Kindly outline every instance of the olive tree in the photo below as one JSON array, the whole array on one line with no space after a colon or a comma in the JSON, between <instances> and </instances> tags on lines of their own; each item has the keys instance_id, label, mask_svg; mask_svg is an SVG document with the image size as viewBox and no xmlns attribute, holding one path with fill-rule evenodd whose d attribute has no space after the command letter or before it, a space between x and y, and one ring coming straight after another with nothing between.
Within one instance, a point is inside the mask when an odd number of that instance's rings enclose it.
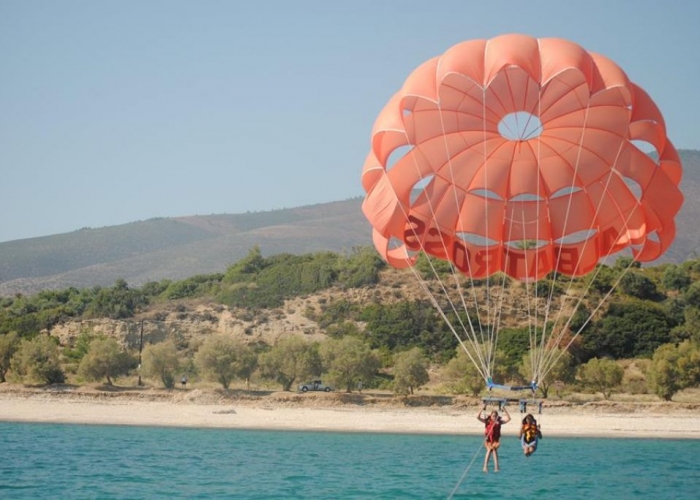
<instances>
[{"instance_id":1,"label":"olive tree","mask_svg":"<svg viewBox=\"0 0 700 500\"><path fill-rule=\"evenodd\" d=\"M321 356L331 381L339 387L344 387L348 393L361 381L373 378L380 366L379 356L357 337L345 337L341 339L328 339L321 347Z\"/></svg>"},{"instance_id":2,"label":"olive tree","mask_svg":"<svg viewBox=\"0 0 700 500\"><path fill-rule=\"evenodd\" d=\"M114 338L99 338L91 341L86 353L82 358L79 365L78 372L84 379L96 381L105 378L108 386L113 385L113 379L120 375L124 375L128 373L134 362L133 357L122 348Z\"/></svg>"},{"instance_id":3,"label":"olive tree","mask_svg":"<svg viewBox=\"0 0 700 500\"><path fill-rule=\"evenodd\" d=\"M195 364L205 378L219 382L223 388L228 389L232 381L238 377L247 380L255 368L257 359L251 349L233 336L227 335L218 335L206 339L195 355Z\"/></svg>"},{"instance_id":4,"label":"olive tree","mask_svg":"<svg viewBox=\"0 0 700 500\"><path fill-rule=\"evenodd\" d=\"M689 341L685 341L678 345L668 344L660 346L654 353L648 373L647 381L650 389L664 400L670 401L675 393L683 389L700 384L700 348L695 344Z\"/></svg>"},{"instance_id":5,"label":"olive tree","mask_svg":"<svg viewBox=\"0 0 700 500\"><path fill-rule=\"evenodd\" d=\"M289 391L296 380L320 375L322 368L317 344L308 342L299 337L291 336L279 340L268 352L260 354L259 361L260 372L262 376L275 381L281 385L284 391Z\"/></svg>"},{"instance_id":6,"label":"olive tree","mask_svg":"<svg viewBox=\"0 0 700 500\"><path fill-rule=\"evenodd\" d=\"M59 347L56 340L46 335L42 335L30 340L23 340L11 360L11 369L13 374L24 382L43 384L60 383L65 382L65 376L60 364Z\"/></svg>"},{"instance_id":7,"label":"olive tree","mask_svg":"<svg viewBox=\"0 0 700 500\"><path fill-rule=\"evenodd\" d=\"M455 393L460 394L467 394L475 397L479 395L485 385L484 379L479 371L462 347L458 347L456 356L450 360L445 368L445 373L448 388Z\"/></svg>"},{"instance_id":8,"label":"olive tree","mask_svg":"<svg viewBox=\"0 0 700 500\"><path fill-rule=\"evenodd\" d=\"M420 348L416 347L409 350L399 353L395 355L394 364L394 377L393 386L395 394L414 394L414 390L425 384L429 381L428 366L428 362Z\"/></svg>"},{"instance_id":9,"label":"olive tree","mask_svg":"<svg viewBox=\"0 0 700 500\"><path fill-rule=\"evenodd\" d=\"M144 348L142 356L143 362L142 370L145 377L154 378L160 379L166 389L175 387L176 374L180 366L180 362L176 344L171 340L163 342L149 345Z\"/></svg>"},{"instance_id":10,"label":"olive tree","mask_svg":"<svg viewBox=\"0 0 700 500\"><path fill-rule=\"evenodd\" d=\"M621 384L624 373L624 369L613 360L605 358L593 358L579 368L579 378L584 385L600 392L603 394L604 399L609 399L613 389L617 387Z\"/></svg>"},{"instance_id":11,"label":"olive tree","mask_svg":"<svg viewBox=\"0 0 700 500\"><path fill-rule=\"evenodd\" d=\"M10 367L11 359L20 346L20 338L16 332L13 331L0 336L0 383L5 382L5 377Z\"/></svg>"},{"instance_id":12,"label":"olive tree","mask_svg":"<svg viewBox=\"0 0 700 500\"><path fill-rule=\"evenodd\" d=\"M543 378L537 381L537 385L544 398L548 397L549 391L552 385L558 383L567 384L574 381L576 372L571 354L556 348L554 351L544 351L540 348L536 348L534 351L530 351L523 356L523 361L519 368L521 374L526 380L530 380L532 376L533 357L537 359L543 355L550 357L553 363Z\"/></svg>"}]
</instances>

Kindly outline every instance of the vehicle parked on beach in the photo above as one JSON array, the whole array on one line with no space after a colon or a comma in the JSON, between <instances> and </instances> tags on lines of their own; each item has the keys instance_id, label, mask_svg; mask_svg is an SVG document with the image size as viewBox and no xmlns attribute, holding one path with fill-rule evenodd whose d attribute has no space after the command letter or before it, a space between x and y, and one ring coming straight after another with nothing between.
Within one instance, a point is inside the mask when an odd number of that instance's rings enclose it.
<instances>
[{"instance_id":1,"label":"vehicle parked on beach","mask_svg":"<svg viewBox=\"0 0 700 500\"><path fill-rule=\"evenodd\" d=\"M325 385L320 380L316 380L311 382L299 385L299 391L303 392L314 391L319 391L330 392L334 389L332 387Z\"/></svg>"}]
</instances>

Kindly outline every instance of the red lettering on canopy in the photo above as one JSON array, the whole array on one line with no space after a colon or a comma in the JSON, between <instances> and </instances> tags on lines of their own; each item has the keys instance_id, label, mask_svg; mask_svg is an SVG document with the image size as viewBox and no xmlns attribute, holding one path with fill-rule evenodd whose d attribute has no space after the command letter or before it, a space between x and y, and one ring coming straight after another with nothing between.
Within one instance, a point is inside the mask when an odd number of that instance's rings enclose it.
<instances>
[{"instance_id":1,"label":"red lettering on canopy","mask_svg":"<svg viewBox=\"0 0 700 500\"><path fill-rule=\"evenodd\" d=\"M557 271L569 275L573 275L576 271L579 264L579 251L577 247L555 247L555 251L557 255Z\"/></svg>"},{"instance_id":2,"label":"red lettering on canopy","mask_svg":"<svg viewBox=\"0 0 700 500\"><path fill-rule=\"evenodd\" d=\"M491 266L495 261L496 263L500 249L498 246L488 249L480 250L474 253L474 263L478 266L474 272L474 276L479 277L484 277L490 275L492 272Z\"/></svg>"},{"instance_id":3,"label":"red lettering on canopy","mask_svg":"<svg viewBox=\"0 0 700 500\"><path fill-rule=\"evenodd\" d=\"M452 249L452 261L457 269L464 274L469 274L470 266L470 256L469 252L464 243L460 240L455 240Z\"/></svg>"},{"instance_id":4,"label":"red lettering on canopy","mask_svg":"<svg viewBox=\"0 0 700 500\"><path fill-rule=\"evenodd\" d=\"M615 247L619 239L620 231L614 227L609 227L602 231L599 241L600 243L599 252L600 254L607 255L611 253L613 248Z\"/></svg>"},{"instance_id":5,"label":"red lettering on canopy","mask_svg":"<svg viewBox=\"0 0 700 500\"><path fill-rule=\"evenodd\" d=\"M410 215L408 217L408 223L404 232L404 242L407 247L412 250L420 250L421 245L420 242L420 238L425 230L425 224L422 220Z\"/></svg>"}]
</instances>

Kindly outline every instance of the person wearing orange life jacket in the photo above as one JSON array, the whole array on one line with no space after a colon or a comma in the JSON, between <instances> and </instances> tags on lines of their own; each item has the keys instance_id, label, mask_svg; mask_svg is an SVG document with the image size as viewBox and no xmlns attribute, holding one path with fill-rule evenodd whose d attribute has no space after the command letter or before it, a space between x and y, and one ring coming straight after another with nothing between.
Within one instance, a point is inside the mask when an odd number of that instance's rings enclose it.
<instances>
[{"instance_id":1,"label":"person wearing orange life jacket","mask_svg":"<svg viewBox=\"0 0 700 500\"><path fill-rule=\"evenodd\" d=\"M485 442L486 454L484 462L483 471L488 473L488 463L491 456L493 456L494 466L494 472L499 472L498 449L500 447L501 425L508 423L511 419L507 409L503 409L505 413L505 417L500 417L497 411L493 410L488 416L482 417L482 412L485 412L486 406L477 414L477 419L481 422L485 424Z\"/></svg>"},{"instance_id":2,"label":"person wearing orange life jacket","mask_svg":"<svg viewBox=\"0 0 700 500\"><path fill-rule=\"evenodd\" d=\"M537 448L538 440L542 438L542 436L540 428L532 414L527 414L522 421L522 425L519 434L519 436L525 457L528 457L534 453Z\"/></svg>"}]
</instances>

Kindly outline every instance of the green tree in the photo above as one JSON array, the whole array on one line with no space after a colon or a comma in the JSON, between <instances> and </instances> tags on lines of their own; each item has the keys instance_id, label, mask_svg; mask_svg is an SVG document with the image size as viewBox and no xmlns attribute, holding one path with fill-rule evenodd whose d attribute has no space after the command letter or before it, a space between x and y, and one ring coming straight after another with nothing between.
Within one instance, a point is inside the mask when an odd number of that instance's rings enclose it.
<instances>
[{"instance_id":1,"label":"green tree","mask_svg":"<svg viewBox=\"0 0 700 500\"><path fill-rule=\"evenodd\" d=\"M348 393L360 382L372 379L380 366L379 356L361 340L355 337L345 337L341 339L329 339L321 345L321 355L324 365L327 369L330 381L339 387L344 387Z\"/></svg>"},{"instance_id":2,"label":"green tree","mask_svg":"<svg viewBox=\"0 0 700 500\"><path fill-rule=\"evenodd\" d=\"M698 308L700 308L700 281L696 281L690 285L687 289L684 294L685 304Z\"/></svg>"},{"instance_id":3,"label":"green tree","mask_svg":"<svg viewBox=\"0 0 700 500\"><path fill-rule=\"evenodd\" d=\"M394 380L393 384L395 393L404 395L409 394L414 394L414 390L429 382L428 363L420 348L415 347L410 350L399 353L395 355L394 370Z\"/></svg>"},{"instance_id":4,"label":"green tree","mask_svg":"<svg viewBox=\"0 0 700 500\"><path fill-rule=\"evenodd\" d=\"M502 328L498 335L498 347L496 355L496 364L498 371L497 376L505 381L520 378L520 367L524 354L528 353L530 348L530 333L527 327L521 328ZM532 375L525 376L525 380L529 382Z\"/></svg>"},{"instance_id":5,"label":"green tree","mask_svg":"<svg viewBox=\"0 0 700 500\"><path fill-rule=\"evenodd\" d=\"M165 388L171 388L175 387L176 375L180 367L180 360L176 345L171 339L157 344L152 344L145 347L142 354L142 367L143 375L150 378L157 378L162 382Z\"/></svg>"},{"instance_id":6,"label":"green tree","mask_svg":"<svg viewBox=\"0 0 700 500\"><path fill-rule=\"evenodd\" d=\"M105 317L115 319L120 319L132 317L136 312L148 304L148 299L140 290L134 289L130 289L124 280L120 279L115 282L115 286L111 288L99 290L85 312L86 317L101 318Z\"/></svg>"},{"instance_id":7,"label":"green tree","mask_svg":"<svg viewBox=\"0 0 700 500\"><path fill-rule=\"evenodd\" d=\"M621 384L623 378L624 372L623 368L614 361L606 358L594 358L579 367L579 377L582 383L586 386L602 393L605 400L609 398L613 390Z\"/></svg>"},{"instance_id":8,"label":"green tree","mask_svg":"<svg viewBox=\"0 0 700 500\"><path fill-rule=\"evenodd\" d=\"M619 271L614 270L608 266L601 264L596 267L596 270L585 276L585 281L591 290L601 293L606 293L611 290L619 275Z\"/></svg>"},{"instance_id":9,"label":"green tree","mask_svg":"<svg viewBox=\"0 0 700 500\"><path fill-rule=\"evenodd\" d=\"M95 336L88 331L82 331L75 341L73 347L65 347L63 350L63 354L68 366L69 372L75 373L80 363L89 350L90 344Z\"/></svg>"},{"instance_id":10,"label":"green tree","mask_svg":"<svg viewBox=\"0 0 700 500\"><path fill-rule=\"evenodd\" d=\"M436 359L451 357L457 344L455 337L449 330L443 320L437 314L433 305L425 301L401 301L393 304L374 303L364 308L357 319L366 322L365 333L366 338L372 348L386 347L391 350L403 350L414 347L419 347L432 359Z\"/></svg>"},{"instance_id":11,"label":"green tree","mask_svg":"<svg viewBox=\"0 0 700 500\"><path fill-rule=\"evenodd\" d=\"M641 299L654 299L657 295L656 286L653 281L640 272L626 272L622 277L620 281L620 289L628 295Z\"/></svg>"},{"instance_id":12,"label":"green tree","mask_svg":"<svg viewBox=\"0 0 700 500\"><path fill-rule=\"evenodd\" d=\"M346 258L339 259L337 265L338 271L337 278L340 285L349 288L358 288L375 284L379 282L379 271L386 267L386 263L379 257L379 255L373 247L354 248L352 254Z\"/></svg>"},{"instance_id":13,"label":"green tree","mask_svg":"<svg viewBox=\"0 0 700 500\"><path fill-rule=\"evenodd\" d=\"M670 401L677 392L686 388L695 386L700 383L700 348L694 343L687 340L678 345L668 344L660 346L654 353L648 373L648 385L653 392L666 401Z\"/></svg>"},{"instance_id":14,"label":"green tree","mask_svg":"<svg viewBox=\"0 0 700 500\"><path fill-rule=\"evenodd\" d=\"M232 381L237 377L247 379L255 368L256 357L250 348L234 337L229 335L217 335L206 339L195 355L195 363L199 370L205 378L219 382L223 388L228 389Z\"/></svg>"},{"instance_id":15,"label":"green tree","mask_svg":"<svg viewBox=\"0 0 700 500\"><path fill-rule=\"evenodd\" d=\"M20 338L16 332L13 331L0 336L0 383L1 383L6 381L5 376L10 367L11 359L20 346Z\"/></svg>"},{"instance_id":16,"label":"green tree","mask_svg":"<svg viewBox=\"0 0 700 500\"><path fill-rule=\"evenodd\" d=\"M610 304L606 315L583 334L583 346L590 356L597 357L611 356L616 359L626 359L638 357L650 357L658 346L670 342L670 332L676 324L667 314L662 306L648 301L634 300L628 302L614 303Z\"/></svg>"},{"instance_id":17,"label":"green tree","mask_svg":"<svg viewBox=\"0 0 700 500\"><path fill-rule=\"evenodd\" d=\"M682 291L686 290L691 283L691 276L687 269L683 267L671 264L665 270L662 277L662 283L667 290L673 290Z\"/></svg>"},{"instance_id":18,"label":"green tree","mask_svg":"<svg viewBox=\"0 0 700 500\"><path fill-rule=\"evenodd\" d=\"M262 376L275 381L282 385L283 391L289 391L296 380L319 376L322 370L321 361L318 349L318 344L308 342L298 336L290 336L279 340L271 350L260 355L259 364Z\"/></svg>"},{"instance_id":19,"label":"green tree","mask_svg":"<svg viewBox=\"0 0 700 500\"><path fill-rule=\"evenodd\" d=\"M553 360L553 364L545 376L541 379L537 381L538 387L544 398L548 397L549 391L552 385L557 383L568 384L574 381L576 371L574 365L573 358L569 352L556 349L554 352L547 351L543 354ZM520 366L520 374L528 381L532 376L533 356L533 352L528 352L523 356L523 360ZM542 350L537 348L534 355L536 360L542 356Z\"/></svg>"},{"instance_id":20,"label":"green tree","mask_svg":"<svg viewBox=\"0 0 700 500\"><path fill-rule=\"evenodd\" d=\"M87 352L82 358L79 365L78 373L87 380L91 380L96 381L105 378L108 386L113 385L113 379L120 375L126 375L134 364L134 360L132 356L124 350L114 338L98 338L91 341Z\"/></svg>"},{"instance_id":21,"label":"green tree","mask_svg":"<svg viewBox=\"0 0 700 500\"><path fill-rule=\"evenodd\" d=\"M58 341L48 336L42 335L30 340L23 340L11 360L11 369L13 373L25 383L49 384L56 383L61 383L65 381L65 376L60 365Z\"/></svg>"},{"instance_id":22,"label":"green tree","mask_svg":"<svg viewBox=\"0 0 700 500\"><path fill-rule=\"evenodd\" d=\"M484 379L465 351L460 346L457 350L457 355L448 362L445 369L445 373L448 387L454 392L460 394L467 394L475 397L478 396L485 386Z\"/></svg>"}]
</instances>

